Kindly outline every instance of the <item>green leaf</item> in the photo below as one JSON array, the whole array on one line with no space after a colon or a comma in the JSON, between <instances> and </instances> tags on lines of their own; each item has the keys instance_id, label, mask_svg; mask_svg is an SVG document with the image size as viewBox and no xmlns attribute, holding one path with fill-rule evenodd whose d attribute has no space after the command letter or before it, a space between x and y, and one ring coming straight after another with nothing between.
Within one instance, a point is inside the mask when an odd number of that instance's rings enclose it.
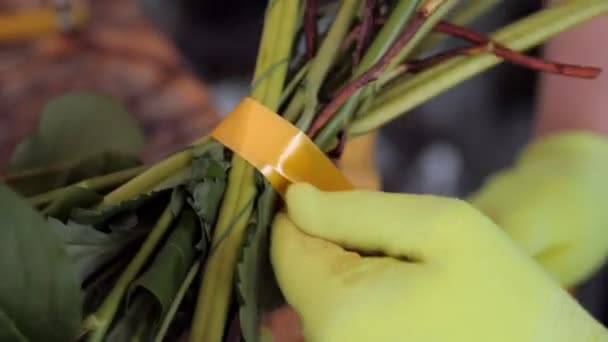
<instances>
[{"instance_id":1,"label":"green leaf","mask_svg":"<svg viewBox=\"0 0 608 342\"><path fill-rule=\"evenodd\" d=\"M273 216L276 194L266 182L265 190L260 196L257 203L257 221L255 225L250 227L248 239L242 251L241 259L237 266L237 288L241 303L240 310L240 323L245 341L250 342L260 341L260 325L263 314L275 308L284 301L276 281L270 264L268 252L269 248L269 240L270 220Z\"/></svg>"},{"instance_id":2,"label":"green leaf","mask_svg":"<svg viewBox=\"0 0 608 342\"><path fill-rule=\"evenodd\" d=\"M195 158L206 156L216 160L224 160L225 149L223 145L215 141L210 140L206 140L199 144L194 146L192 152Z\"/></svg>"},{"instance_id":3,"label":"green leaf","mask_svg":"<svg viewBox=\"0 0 608 342\"><path fill-rule=\"evenodd\" d=\"M174 217L177 217L180 213L183 207L185 200L185 192L182 187L178 187L172 192L171 197L169 204L169 207Z\"/></svg>"},{"instance_id":4,"label":"green leaf","mask_svg":"<svg viewBox=\"0 0 608 342\"><path fill-rule=\"evenodd\" d=\"M157 216L153 227L148 234L133 257L128 262L128 264L117 279L112 288L95 311L88 316L85 323L89 329L88 341L103 341L106 334L114 321L119 308L123 305L124 297L129 291L133 282L135 281L142 270L148 265L156 250L158 245L162 243L166 235L172 226L176 217L174 217L175 205L167 203L164 208L161 214ZM172 191L184 193L181 188L177 188ZM177 200L175 196L172 196L171 201Z\"/></svg>"},{"instance_id":5,"label":"green leaf","mask_svg":"<svg viewBox=\"0 0 608 342\"><path fill-rule=\"evenodd\" d=\"M162 342L168 334L169 328L176 316L184 298L191 287L193 282L198 274L202 263L202 258L198 258L190 268L171 303L165 314L163 316L159 327L153 340L157 342Z\"/></svg>"},{"instance_id":6,"label":"green leaf","mask_svg":"<svg viewBox=\"0 0 608 342\"><path fill-rule=\"evenodd\" d=\"M47 104L41 115L39 126L30 137L18 145L12 157L10 171L44 167L51 164L83 159L99 153L110 151L118 151L129 154L138 154L143 145L143 136L134 119L122 106L110 97L86 91L80 91L57 97Z\"/></svg>"},{"instance_id":7,"label":"green leaf","mask_svg":"<svg viewBox=\"0 0 608 342\"><path fill-rule=\"evenodd\" d=\"M181 212L175 228L166 241L146 271L136 280L132 284L130 289L128 310L126 314L116 326L109 336L110 340L126 340L135 334L137 328L143 324L151 329L159 323L162 316L166 315L181 287L191 266L194 262L197 252L195 244L199 230L196 215L192 209L185 207Z\"/></svg>"},{"instance_id":8,"label":"green leaf","mask_svg":"<svg viewBox=\"0 0 608 342\"><path fill-rule=\"evenodd\" d=\"M82 295L74 266L68 256L60 239L39 215L25 201L4 185L0 185L0 206L2 214L0 218L0 271L3 279L0 283L0 336L21 336L32 341L71 341L77 336L81 320Z\"/></svg>"},{"instance_id":9,"label":"green leaf","mask_svg":"<svg viewBox=\"0 0 608 342\"><path fill-rule=\"evenodd\" d=\"M64 221L67 219L74 208L83 207L87 207L99 202L103 197L93 190L87 189L77 185L74 185L67 188L65 192L51 203L49 206L42 211L43 215L52 217Z\"/></svg>"},{"instance_id":10,"label":"green leaf","mask_svg":"<svg viewBox=\"0 0 608 342\"><path fill-rule=\"evenodd\" d=\"M84 225L73 222L69 222L65 224L54 218L49 218L48 222L56 233L57 233L66 245L67 254L71 259L75 266L81 283L85 281L88 277L117 256L128 246L143 235L144 231L140 230L132 230L128 232L118 232L104 233L96 229L89 225Z\"/></svg>"},{"instance_id":11,"label":"green leaf","mask_svg":"<svg viewBox=\"0 0 608 342\"><path fill-rule=\"evenodd\" d=\"M14 341L16 342L27 341L27 338L21 334L21 333L7 315L4 311L0 310L0 341Z\"/></svg>"},{"instance_id":12,"label":"green leaf","mask_svg":"<svg viewBox=\"0 0 608 342\"><path fill-rule=\"evenodd\" d=\"M189 200L190 205L194 208L201 222L201 226L203 230L201 240L197 246L199 249L203 249L204 245L211 239L211 230L215 225L216 220L219 208L226 188L228 164L226 162L208 157L201 157L193 161L192 166L192 174L189 189L191 196Z\"/></svg>"},{"instance_id":13,"label":"green leaf","mask_svg":"<svg viewBox=\"0 0 608 342\"><path fill-rule=\"evenodd\" d=\"M57 97L48 103L42 112L39 124L29 137L19 144L12 155L7 178L16 180L9 183L23 195L30 195L47 191L71 183L69 179L81 179L103 174L103 169L112 164L112 171L126 168L125 163L133 167L133 156L138 154L143 146L143 135L133 117L119 104L109 97L91 92L80 91ZM111 157L98 155L107 152L115 152ZM76 169L80 170L70 175L65 172Z\"/></svg>"},{"instance_id":14,"label":"green leaf","mask_svg":"<svg viewBox=\"0 0 608 342\"><path fill-rule=\"evenodd\" d=\"M185 276L192 264L197 253L195 240L199 231L197 218L193 210L186 206L181 213L174 229L163 246L155 257L151 265L133 284L131 290L131 295L135 294L139 290L145 290L153 295L158 305L158 314L157 319L167 311Z\"/></svg>"}]
</instances>

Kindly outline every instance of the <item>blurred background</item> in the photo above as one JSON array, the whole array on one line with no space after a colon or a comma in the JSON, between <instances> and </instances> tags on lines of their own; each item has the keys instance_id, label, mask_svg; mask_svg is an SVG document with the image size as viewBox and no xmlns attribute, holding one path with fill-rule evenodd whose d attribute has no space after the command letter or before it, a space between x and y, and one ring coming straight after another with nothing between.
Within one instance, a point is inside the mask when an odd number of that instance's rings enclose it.
<instances>
[{"instance_id":1,"label":"blurred background","mask_svg":"<svg viewBox=\"0 0 608 342\"><path fill-rule=\"evenodd\" d=\"M159 158L204 134L246 94L253 69L266 1L262 0L105 0L88 2L92 20L78 32L0 46L0 171L6 166L15 144L35 126L40 109L52 97L73 89L91 89L107 93L119 99L136 117L146 133L147 145L144 158L151 161ZM533 71L508 65L502 65L442 95L382 129L377 150L385 191L431 193L462 197L479 187L487 176L511 163L530 135L537 76ZM471 25L480 31L488 32L539 9L542 0L507 0L482 19ZM577 295L588 309L607 325L608 300L604 293L607 282L603 272L579 290ZM53 5L53 1L31 0L0 0L0 15Z\"/></svg>"}]
</instances>

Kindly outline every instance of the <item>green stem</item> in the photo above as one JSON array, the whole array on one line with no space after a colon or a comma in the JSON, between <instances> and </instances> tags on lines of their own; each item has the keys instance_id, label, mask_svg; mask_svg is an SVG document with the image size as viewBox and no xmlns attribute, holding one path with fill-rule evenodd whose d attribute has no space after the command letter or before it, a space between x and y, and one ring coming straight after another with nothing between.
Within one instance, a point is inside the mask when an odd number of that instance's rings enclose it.
<instances>
[{"instance_id":1,"label":"green stem","mask_svg":"<svg viewBox=\"0 0 608 342\"><path fill-rule=\"evenodd\" d=\"M471 1L464 3L459 7L455 9L453 15L450 16L449 20L450 22L464 27L477 18L486 13L501 2L498 0L478 0L476 1ZM415 49L412 53L413 56L419 57L424 53L434 48L447 38L443 35L432 33L423 40Z\"/></svg>"},{"instance_id":2,"label":"green stem","mask_svg":"<svg viewBox=\"0 0 608 342\"><path fill-rule=\"evenodd\" d=\"M411 53L429 34L437 22L443 18L458 4L459 0L444 0L440 7L429 16L411 40L399 53L391 62L386 69L389 72L403 62Z\"/></svg>"},{"instance_id":3,"label":"green stem","mask_svg":"<svg viewBox=\"0 0 608 342\"><path fill-rule=\"evenodd\" d=\"M319 53L308 65L314 64L315 66L309 68L307 78L303 80L293 96L282 114L285 119L291 123L298 121L297 126L304 130L310 125L310 122L316 113L314 110L311 114L311 108L317 108L317 96L322 84L322 80L327 74L327 68L331 66L331 61L338 55L339 51L333 51L334 47L327 44L324 39ZM334 23L327 34L327 37L331 37L333 43L339 45L345 35L340 31L343 29L342 25L351 24L344 19L347 15L351 4L346 4L350 6L344 6L340 7L342 15L338 24ZM302 113L305 107L309 109L304 116ZM313 96L310 94L316 94L312 101L307 98ZM332 59L327 58L330 53L333 55ZM311 85L315 89L308 89ZM313 72L313 75L308 75Z\"/></svg>"},{"instance_id":4,"label":"green stem","mask_svg":"<svg viewBox=\"0 0 608 342\"><path fill-rule=\"evenodd\" d=\"M383 56L393 43L399 36L411 18L419 4L421 0L399 0L396 6L391 12L390 16L366 52L364 56L351 79L354 79L358 77L368 70L379 61L379 59Z\"/></svg>"},{"instance_id":5,"label":"green stem","mask_svg":"<svg viewBox=\"0 0 608 342\"><path fill-rule=\"evenodd\" d=\"M283 117L287 120L292 123L296 121L300 115L304 107L305 101L304 95L304 91L301 87L294 95L291 99L288 105L283 114ZM302 86L305 87L305 85Z\"/></svg>"},{"instance_id":6,"label":"green stem","mask_svg":"<svg viewBox=\"0 0 608 342\"><path fill-rule=\"evenodd\" d=\"M498 58L491 54L485 54L476 56L462 57L448 61L408 79L403 83L395 85L378 96L368 114L355 120L350 127L350 134L359 135L375 129L458 84L502 62L502 59ZM517 51L522 51L538 45L552 36L594 17L608 12L608 1L573 0L565 4L556 6L539 12L508 26L492 35L492 39Z\"/></svg>"},{"instance_id":7,"label":"green stem","mask_svg":"<svg viewBox=\"0 0 608 342\"><path fill-rule=\"evenodd\" d=\"M189 340L195 342L218 342L222 339L232 295L235 268L245 235L246 230L253 208L250 201L256 194L254 168L236 154L233 158L227 188L213 236L214 245L218 240L222 241L208 258L198 297ZM289 59L296 34L296 26L299 16L300 2L295 0L276 0L268 4L253 84L257 85L252 90L252 96L269 108L276 111L279 105L287 71L288 63L283 63Z\"/></svg>"},{"instance_id":8,"label":"green stem","mask_svg":"<svg viewBox=\"0 0 608 342\"><path fill-rule=\"evenodd\" d=\"M449 20L452 23L459 25L466 25L487 12L500 3L500 0L477 0L462 4L462 6L455 10L454 13Z\"/></svg>"},{"instance_id":9,"label":"green stem","mask_svg":"<svg viewBox=\"0 0 608 342\"><path fill-rule=\"evenodd\" d=\"M162 342L177 311L186 293L187 292L199 271L201 263L200 261L196 261L191 267L188 272L173 300L164 317L154 339L155 342Z\"/></svg>"},{"instance_id":10,"label":"green stem","mask_svg":"<svg viewBox=\"0 0 608 342\"><path fill-rule=\"evenodd\" d=\"M323 43L318 53L312 61L308 63L309 69L305 79L300 83L300 87L295 92L286 108L282 114L284 118L292 123L298 121L297 126L304 130L309 126L311 121L316 113L312 108L316 109L318 102L317 96L323 81L336 56L339 54L339 47L346 34L342 32L345 26L347 30L356 12L348 18L348 14L355 1L351 1L340 7L340 11L326 36L330 39L333 44L329 44L327 38L323 40ZM307 108L305 115L301 112ZM337 47L337 51L333 50Z\"/></svg>"},{"instance_id":11,"label":"green stem","mask_svg":"<svg viewBox=\"0 0 608 342\"><path fill-rule=\"evenodd\" d=\"M375 82L378 89L381 89L388 84L393 81L403 76L407 70L406 67L405 68L403 64L388 71L386 71L381 75L379 77Z\"/></svg>"},{"instance_id":12,"label":"green stem","mask_svg":"<svg viewBox=\"0 0 608 342\"><path fill-rule=\"evenodd\" d=\"M300 87L305 87L305 85L301 83L304 78L309 70L310 65L311 64L307 63L302 66L289 82L282 93L280 101L280 106L282 106L293 93Z\"/></svg>"},{"instance_id":13,"label":"green stem","mask_svg":"<svg viewBox=\"0 0 608 342\"><path fill-rule=\"evenodd\" d=\"M350 28L353 21L356 17L356 12L360 4L360 0L342 1L336 17L333 22L315 57L310 61L311 65L309 71L306 75L304 93L305 98L304 111L297 124L300 129L305 130L309 127L316 113L318 105L318 93L330 69L335 64L335 58L339 52L340 47Z\"/></svg>"},{"instance_id":14,"label":"green stem","mask_svg":"<svg viewBox=\"0 0 608 342\"><path fill-rule=\"evenodd\" d=\"M44 193L28 198L28 202L35 207L40 207L50 203L59 197L60 197L69 191L72 186L79 186L83 188L97 191L101 191L123 183L136 176L148 168L145 166L141 166L112 173L83 180L72 185Z\"/></svg>"},{"instance_id":15,"label":"green stem","mask_svg":"<svg viewBox=\"0 0 608 342\"><path fill-rule=\"evenodd\" d=\"M92 328L87 341L94 342L102 341L114 317L129 286L139 273L150 257L158 244L169 228L177 214L173 203L169 203L153 228L150 232L137 253L131 260L104 301L94 314L88 317L85 326Z\"/></svg>"},{"instance_id":16,"label":"green stem","mask_svg":"<svg viewBox=\"0 0 608 342\"><path fill-rule=\"evenodd\" d=\"M420 0L400 0L392 12L390 16L366 52L363 58L353 74L351 80L355 79L360 76L376 64L387 51L399 36L415 12L419 4ZM340 130L345 126L355 112L361 100L362 94L373 95L365 88L355 92L343 106L338 110L334 116L317 135L315 138L315 142L322 150L326 150Z\"/></svg>"},{"instance_id":17,"label":"green stem","mask_svg":"<svg viewBox=\"0 0 608 342\"><path fill-rule=\"evenodd\" d=\"M209 255L198 298L189 341L221 341L225 325L233 287L234 270L243 241L245 231L253 206L244 202L255 196L254 173L251 165L242 159L233 158L228 187L220 213L218 223L215 229L213 239L214 251ZM221 239L221 243L215 243Z\"/></svg>"},{"instance_id":18,"label":"green stem","mask_svg":"<svg viewBox=\"0 0 608 342\"><path fill-rule=\"evenodd\" d=\"M193 157L192 146L180 152L179 152L156 164L118 188L106 195L98 207L103 207L117 204L131 198L150 190L158 183L166 179L180 170L189 165Z\"/></svg>"},{"instance_id":19,"label":"green stem","mask_svg":"<svg viewBox=\"0 0 608 342\"><path fill-rule=\"evenodd\" d=\"M113 191L106 195L98 207L114 205L143 193L150 191L157 185L182 170L191 163L192 159L204 153L209 144L213 143L211 139L207 136L203 136L197 140L185 149L172 155L165 159L150 167L145 171Z\"/></svg>"},{"instance_id":20,"label":"green stem","mask_svg":"<svg viewBox=\"0 0 608 342\"><path fill-rule=\"evenodd\" d=\"M315 144L323 151L327 151L330 147L332 142L336 137L341 129L346 125L350 117L354 114L361 99L361 95L365 90L365 88L357 91L352 95L346 103L344 103L332 118L317 135L314 140Z\"/></svg>"}]
</instances>

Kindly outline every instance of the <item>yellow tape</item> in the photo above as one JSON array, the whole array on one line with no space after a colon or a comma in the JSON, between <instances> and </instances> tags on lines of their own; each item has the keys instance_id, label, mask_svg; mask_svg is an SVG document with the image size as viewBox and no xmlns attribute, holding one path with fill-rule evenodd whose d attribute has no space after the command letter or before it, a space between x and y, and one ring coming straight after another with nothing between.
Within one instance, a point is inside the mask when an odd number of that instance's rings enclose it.
<instances>
[{"instance_id":1,"label":"yellow tape","mask_svg":"<svg viewBox=\"0 0 608 342\"><path fill-rule=\"evenodd\" d=\"M302 182L311 184L324 191L337 191L354 189L348 180L332 162L303 132L263 105L251 98L246 98L212 131L211 136L253 165L262 173L279 193L283 195L289 184Z\"/></svg>"}]
</instances>

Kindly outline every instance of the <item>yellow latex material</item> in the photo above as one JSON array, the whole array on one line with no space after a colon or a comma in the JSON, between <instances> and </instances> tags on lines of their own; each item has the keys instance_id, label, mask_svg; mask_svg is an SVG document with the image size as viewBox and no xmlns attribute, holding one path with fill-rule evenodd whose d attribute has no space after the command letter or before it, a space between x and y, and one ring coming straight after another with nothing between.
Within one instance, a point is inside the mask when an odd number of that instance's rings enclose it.
<instances>
[{"instance_id":1,"label":"yellow latex material","mask_svg":"<svg viewBox=\"0 0 608 342\"><path fill-rule=\"evenodd\" d=\"M470 199L473 204L487 215L543 266L552 275L566 287L575 285L591 276L608 257L608 209L605 202L608 197L608 138L581 132L570 132L547 137L532 144L523 154L514 167L492 177L482 189Z\"/></svg>"},{"instance_id":2,"label":"yellow latex material","mask_svg":"<svg viewBox=\"0 0 608 342\"><path fill-rule=\"evenodd\" d=\"M0 15L0 42L12 42L38 38L42 36L56 33L61 31L61 27L60 19L56 10L52 9L38 9L36 10L29 10L22 13L13 13ZM74 5L69 19L74 26L79 27L83 25L88 20L88 15L84 7L80 6Z\"/></svg>"},{"instance_id":3,"label":"yellow latex material","mask_svg":"<svg viewBox=\"0 0 608 342\"><path fill-rule=\"evenodd\" d=\"M303 182L313 184L319 188L328 191L335 191L352 189L353 185L349 181L303 132L252 98L246 98L212 131L211 136L229 148L250 163L264 175L278 192L283 194L289 184Z\"/></svg>"},{"instance_id":4,"label":"yellow latex material","mask_svg":"<svg viewBox=\"0 0 608 342\"><path fill-rule=\"evenodd\" d=\"M381 190L381 182L375 157L375 150L377 137L377 133L375 132L366 135L353 138L347 142L342 156L339 163L340 169L353 184L358 189L377 190Z\"/></svg>"},{"instance_id":5,"label":"yellow latex material","mask_svg":"<svg viewBox=\"0 0 608 342\"><path fill-rule=\"evenodd\" d=\"M301 316L306 341L356 342L361 341L466 342L529 342L577 342L608 341L605 329L590 316L531 259L515 246L506 234L467 203L457 200L432 196L393 194L374 192L321 192L308 185L290 186L286 199L288 214L278 214L274 222L271 245L271 258L277 279L287 300ZM365 256L351 251L365 252Z\"/></svg>"}]
</instances>

